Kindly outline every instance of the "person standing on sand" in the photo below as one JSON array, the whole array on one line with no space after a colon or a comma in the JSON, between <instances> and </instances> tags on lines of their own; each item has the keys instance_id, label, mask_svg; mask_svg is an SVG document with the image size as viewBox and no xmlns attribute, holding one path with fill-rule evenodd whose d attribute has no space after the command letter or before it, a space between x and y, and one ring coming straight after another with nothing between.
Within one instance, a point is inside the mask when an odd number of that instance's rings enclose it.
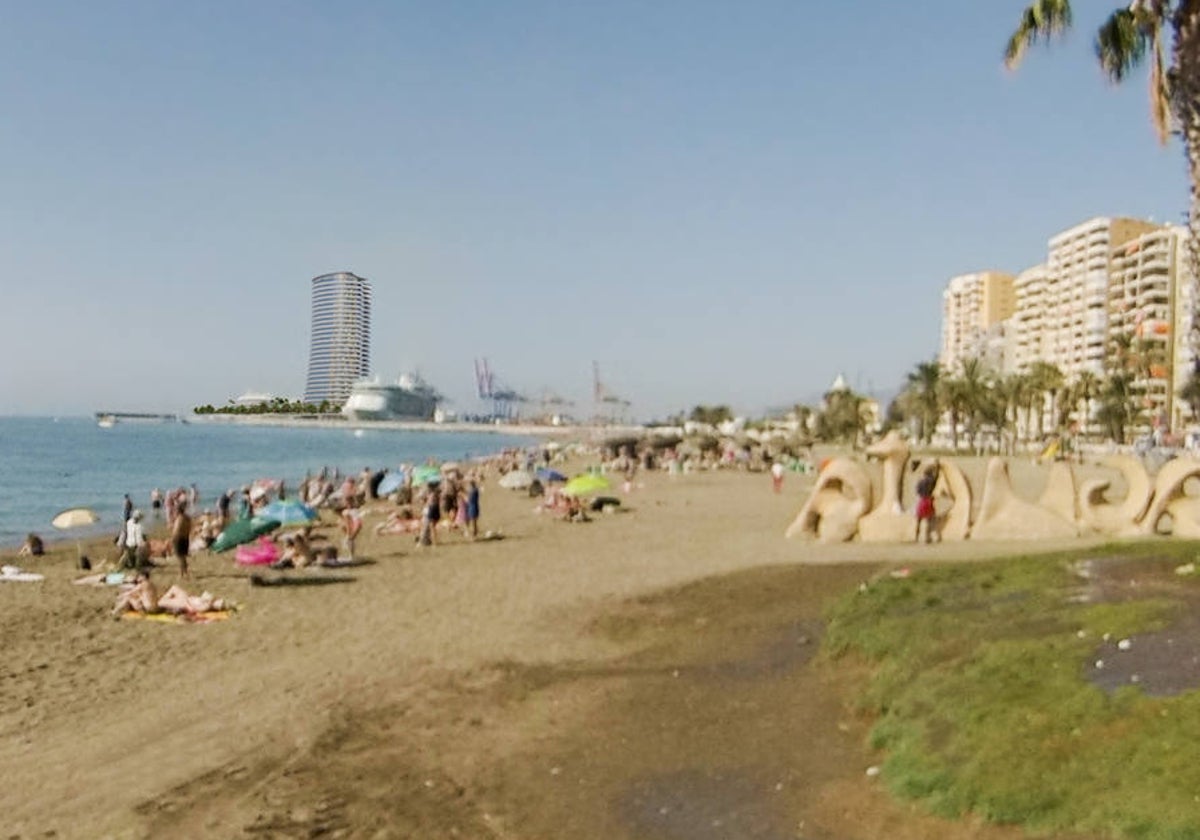
<instances>
[{"instance_id":1,"label":"person standing on sand","mask_svg":"<svg viewBox=\"0 0 1200 840\"><path fill-rule=\"evenodd\" d=\"M355 560L355 540L363 525L362 515L356 507L348 506L342 510L340 522L344 537L344 541L349 560Z\"/></svg>"},{"instance_id":2,"label":"person standing on sand","mask_svg":"<svg viewBox=\"0 0 1200 840\"><path fill-rule=\"evenodd\" d=\"M431 546L436 545L436 530L441 518L441 494L437 484L430 483L427 487L425 501L423 510L421 530L417 542L421 545Z\"/></svg>"},{"instance_id":3,"label":"person standing on sand","mask_svg":"<svg viewBox=\"0 0 1200 840\"><path fill-rule=\"evenodd\" d=\"M916 523L914 541L920 540L922 522L925 522L925 540L927 544L932 542L934 530L935 507L933 497L940 468L936 461L933 465L926 467L916 486L917 501L916 508ZM938 537L940 543L940 533Z\"/></svg>"},{"instance_id":4,"label":"person standing on sand","mask_svg":"<svg viewBox=\"0 0 1200 840\"><path fill-rule=\"evenodd\" d=\"M470 478L465 501L465 524L464 529L469 535L472 540L478 537L478 521L480 513L480 489L476 478Z\"/></svg>"},{"instance_id":5,"label":"person standing on sand","mask_svg":"<svg viewBox=\"0 0 1200 840\"><path fill-rule=\"evenodd\" d=\"M229 523L229 515L231 502L232 490L227 490L219 496L217 503L217 513L221 530Z\"/></svg>"},{"instance_id":6,"label":"person standing on sand","mask_svg":"<svg viewBox=\"0 0 1200 840\"><path fill-rule=\"evenodd\" d=\"M153 515L156 519L159 517L162 505L162 492L157 486L150 492L150 498Z\"/></svg>"},{"instance_id":7,"label":"person standing on sand","mask_svg":"<svg viewBox=\"0 0 1200 840\"><path fill-rule=\"evenodd\" d=\"M190 547L192 524L192 519L188 512L188 506L184 503L180 503L177 509L175 521L172 527L172 547L174 555L179 564L181 578L186 579L191 578L188 566L188 556Z\"/></svg>"},{"instance_id":8,"label":"person standing on sand","mask_svg":"<svg viewBox=\"0 0 1200 840\"><path fill-rule=\"evenodd\" d=\"M123 511L123 521L126 522L130 519L133 509L133 504L131 498L128 493L124 494Z\"/></svg>"},{"instance_id":9,"label":"person standing on sand","mask_svg":"<svg viewBox=\"0 0 1200 840\"><path fill-rule=\"evenodd\" d=\"M784 476L784 466L780 461L775 460L770 469L772 480L773 491L777 494L781 493Z\"/></svg>"},{"instance_id":10,"label":"person standing on sand","mask_svg":"<svg viewBox=\"0 0 1200 840\"><path fill-rule=\"evenodd\" d=\"M120 564L121 568L139 568L141 564L141 556L146 543L144 532L141 522L142 516L141 511L135 509L132 513L129 521L125 523L123 534L122 549Z\"/></svg>"}]
</instances>

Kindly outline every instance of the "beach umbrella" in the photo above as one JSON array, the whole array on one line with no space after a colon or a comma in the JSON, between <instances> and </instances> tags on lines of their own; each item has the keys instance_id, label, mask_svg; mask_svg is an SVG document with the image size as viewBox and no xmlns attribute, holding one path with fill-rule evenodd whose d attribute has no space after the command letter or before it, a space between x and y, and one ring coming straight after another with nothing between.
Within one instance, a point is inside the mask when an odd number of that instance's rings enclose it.
<instances>
[{"instance_id":1,"label":"beach umbrella","mask_svg":"<svg viewBox=\"0 0 1200 840\"><path fill-rule=\"evenodd\" d=\"M52 526L61 530L66 530L84 527L99 522L99 516L89 508L83 507L78 507L61 511L51 521ZM76 542L77 550L77 558L82 556L81 544L78 538Z\"/></svg>"},{"instance_id":2,"label":"beach umbrella","mask_svg":"<svg viewBox=\"0 0 1200 840\"><path fill-rule=\"evenodd\" d=\"M524 489L529 487L533 481L533 477L529 472L522 470L513 470L502 476L499 480L499 485L504 488L509 489Z\"/></svg>"},{"instance_id":3,"label":"beach umbrella","mask_svg":"<svg viewBox=\"0 0 1200 840\"><path fill-rule=\"evenodd\" d=\"M99 521L98 515L89 508L78 507L65 510L57 514L51 521L52 526L63 530L87 526Z\"/></svg>"},{"instance_id":4,"label":"beach umbrella","mask_svg":"<svg viewBox=\"0 0 1200 840\"><path fill-rule=\"evenodd\" d=\"M314 522L318 517L318 512L311 507L296 500L287 499L274 501L264 507L259 511L258 516L264 519L275 520L284 525Z\"/></svg>"},{"instance_id":5,"label":"beach umbrella","mask_svg":"<svg viewBox=\"0 0 1200 840\"><path fill-rule=\"evenodd\" d=\"M590 473L586 473L577 476L568 481L562 490L565 495L580 496L598 492L609 488L609 480L603 476Z\"/></svg>"},{"instance_id":6,"label":"beach umbrella","mask_svg":"<svg viewBox=\"0 0 1200 840\"><path fill-rule=\"evenodd\" d=\"M545 468L539 468L536 473L538 479L545 483L557 482L562 483L567 481L567 476L556 470Z\"/></svg>"},{"instance_id":7,"label":"beach umbrella","mask_svg":"<svg viewBox=\"0 0 1200 840\"><path fill-rule=\"evenodd\" d=\"M280 527L279 520L263 518L259 515L249 519L242 519L231 521L218 536L210 548L214 551L220 553L252 540L263 534L267 533Z\"/></svg>"},{"instance_id":8,"label":"beach umbrella","mask_svg":"<svg viewBox=\"0 0 1200 840\"><path fill-rule=\"evenodd\" d=\"M413 469L413 486L440 482L443 477L439 468L434 466L418 466Z\"/></svg>"},{"instance_id":9,"label":"beach umbrella","mask_svg":"<svg viewBox=\"0 0 1200 840\"><path fill-rule=\"evenodd\" d=\"M394 471L386 474L380 483L377 491L377 495L382 496L386 496L400 489L404 484L407 475L402 471Z\"/></svg>"}]
</instances>

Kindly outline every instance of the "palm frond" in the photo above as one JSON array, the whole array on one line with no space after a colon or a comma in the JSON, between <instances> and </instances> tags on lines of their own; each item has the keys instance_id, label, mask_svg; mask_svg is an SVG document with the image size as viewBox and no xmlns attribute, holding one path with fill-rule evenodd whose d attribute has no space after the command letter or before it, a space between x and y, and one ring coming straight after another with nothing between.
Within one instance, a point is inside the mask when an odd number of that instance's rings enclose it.
<instances>
[{"instance_id":1,"label":"palm frond","mask_svg":"<svg viewBox=\"0 0 1200 840\"><path fill-rule=\"evenodd\" d=\"M1028 47L1035 45L1041 41L1049 42L1053 38L1062 35L1072 24L1072 14L1069 0L1035 0L1023 12L1018 26L1006 45L1005 54L1005 64L1008 69L1013 69L1018 66Z\"/></svg>"},{"instance_id":2,"label":"palm frond","mask_svg":"<svg viewBox=\"0 0 1200 840\"><path fill-rule=\"evenodd\" d=\"M1139 16L1129 9L1119 9L1112 14L1098 30L1094 45L1095 52L1103 70L1112 81L1118 83L1124 80L1130 71L1145 58L1150 39L1150 34L1144 21L1139 20Z\"/></svg>"}]
</instances>

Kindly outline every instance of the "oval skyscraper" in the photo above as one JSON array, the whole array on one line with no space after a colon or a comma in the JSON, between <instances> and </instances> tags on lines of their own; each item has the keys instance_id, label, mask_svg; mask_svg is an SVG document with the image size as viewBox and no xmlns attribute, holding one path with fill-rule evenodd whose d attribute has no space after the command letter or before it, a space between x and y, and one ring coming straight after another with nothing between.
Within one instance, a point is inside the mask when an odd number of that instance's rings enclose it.
<instances>
[{"instance_id":1,"label":"oval skyscraper","mask_svg":"<svg viewBox=\"0 0 1200 840\"><path fill-rule=\"evenodd\" d=\"M317 403L327 400L342 405L348 397L354 382L369 375L370 354L371 287L369 281L349 272L337 272L314 277L311 282L312 318L310 354L304 398L304 402Z\"/></svg>"}]
</instances>

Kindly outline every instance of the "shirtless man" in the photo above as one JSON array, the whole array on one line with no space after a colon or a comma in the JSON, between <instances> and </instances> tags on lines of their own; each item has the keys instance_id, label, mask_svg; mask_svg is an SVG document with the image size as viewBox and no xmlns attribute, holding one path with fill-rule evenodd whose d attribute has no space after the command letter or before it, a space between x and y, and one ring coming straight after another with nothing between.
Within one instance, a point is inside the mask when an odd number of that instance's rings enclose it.
<instances>
[{"instance_id":1,"label":"shirtless man","mask_svg":"<svg viewBox=\"0 0 1200 840\"><path fill-rule=\"evenodd\" d=\"M179 564L181 577L185 579L191 578L188 567L188 557L190 546L192 523L192 519L188 512L186 504L180 504L177 510L174 523L172 527L172 546L175 557Z\"/></svg>"}]
</instances>

